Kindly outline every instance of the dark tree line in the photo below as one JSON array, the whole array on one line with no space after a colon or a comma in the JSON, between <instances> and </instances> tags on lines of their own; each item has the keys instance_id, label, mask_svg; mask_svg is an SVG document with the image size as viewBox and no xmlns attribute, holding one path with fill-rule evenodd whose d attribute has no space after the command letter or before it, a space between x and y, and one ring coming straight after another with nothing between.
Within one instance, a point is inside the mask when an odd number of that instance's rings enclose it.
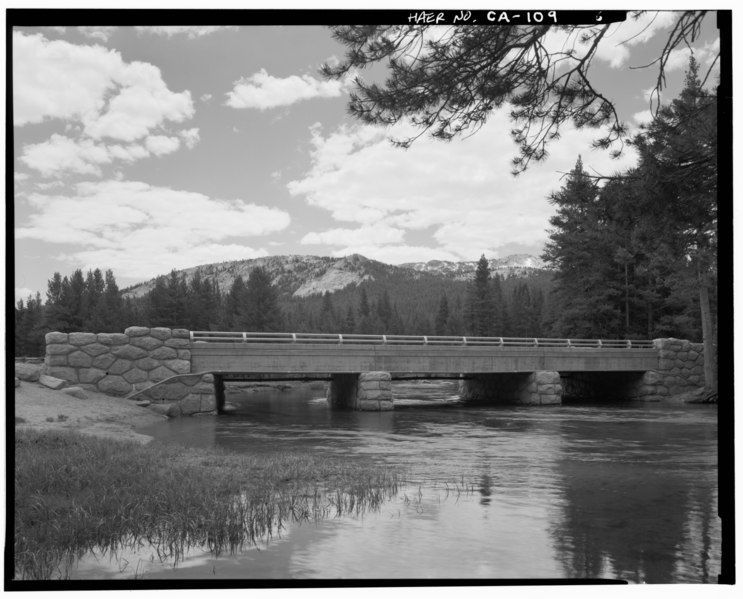
<instances>
[{"instance_id":1,"label":"dark tree line","mask_svg":"<svg viewBox=\"0 0 743 599\"><path fill-rule=\"evenodd\" d=\"M555 284L549 320L551 330L567 336L646 337L674 336L705 341L705 355L716 356L717 218L717 99L702 88L696 64L692 57L681 95L659 111L659 115L632 140L640 156L637 167L610 179L603 187L584 170L580 158L561 189L550 197L557 210L543 258L555 268ZM705 361L707 382L715 388L714 359Z\"/></svg>"}]
</instances>

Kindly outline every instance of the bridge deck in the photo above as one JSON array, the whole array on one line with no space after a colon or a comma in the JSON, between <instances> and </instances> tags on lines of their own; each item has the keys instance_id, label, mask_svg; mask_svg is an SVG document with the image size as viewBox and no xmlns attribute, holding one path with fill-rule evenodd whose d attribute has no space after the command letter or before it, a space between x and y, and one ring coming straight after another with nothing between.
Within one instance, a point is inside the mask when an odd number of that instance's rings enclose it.
<instances>
[{"instance_id":1,"label":"bridge deck","mask_svg":"<svg viewBox=\"0 0 743 599\"><path fill-rule=\"evenodd\" d=\"M211 342L207 343L195 341L191 345L191 372L283 374L302 374L353 373L376 371L385 371L397 375L424 373L443 375L526 372L545 370L562 372L645 371L658 368L658 351L651 347L533 347L497 345L430 345L294 343L274 342L240 343Z\"/></svg>"}]
</instances>

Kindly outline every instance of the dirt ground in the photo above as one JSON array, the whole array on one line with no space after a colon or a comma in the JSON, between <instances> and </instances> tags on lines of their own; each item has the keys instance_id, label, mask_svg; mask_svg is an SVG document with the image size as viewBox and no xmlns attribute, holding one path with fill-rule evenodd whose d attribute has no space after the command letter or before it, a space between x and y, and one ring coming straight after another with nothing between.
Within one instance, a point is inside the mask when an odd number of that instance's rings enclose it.
<instances>
[{"instance_id":1,"label":"dirt ground","mask_svg":"<svg viewBox=\"0 0 743 599\"><path fill-rule=\"evenodd\" d=\"M22 381L20 387L15 387L15 406L16 426L44 430L70 430L102 437L148 443L153 438L135 432L135 429L161 421L166 418L136 404L132 401L86 390L87 399L80 399L66 394L61 391L54 391L35 382Z\"/></svg>"}]
</instances>

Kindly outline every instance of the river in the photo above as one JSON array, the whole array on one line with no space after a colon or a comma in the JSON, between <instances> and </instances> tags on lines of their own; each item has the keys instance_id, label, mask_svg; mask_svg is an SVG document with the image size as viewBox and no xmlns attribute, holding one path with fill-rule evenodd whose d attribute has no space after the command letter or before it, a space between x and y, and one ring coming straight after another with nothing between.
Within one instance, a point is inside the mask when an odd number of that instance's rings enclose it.
<instances>
[{"instance_id":1,"label":"river","mask_svg":"<svg viewBox=\"0 0 743 599\"><path fill-rule=\"evenodd\" d=\"M343 455L352 461L359 454L409 469L409 480L379 511L287 526L280 535L237 555L214 558L206 552L194 549L176 568L149 558L147 552L119 556L120 560L82 560L72 577L209 578L341 579L408 578L442 579L607 578L639 583L714 583L719 572L721 533L717 510L717 408L704 405L667 406L655 403L590 404L539 407L468 406L458 402L454 381L394 384L395 411L382 413L330 411L319 388L302 387L286 391L238 392L227 395L237 411L225 416L172 419L141 431L168 442L253 453L285 451Z\"/></svg>"}]
</instances>

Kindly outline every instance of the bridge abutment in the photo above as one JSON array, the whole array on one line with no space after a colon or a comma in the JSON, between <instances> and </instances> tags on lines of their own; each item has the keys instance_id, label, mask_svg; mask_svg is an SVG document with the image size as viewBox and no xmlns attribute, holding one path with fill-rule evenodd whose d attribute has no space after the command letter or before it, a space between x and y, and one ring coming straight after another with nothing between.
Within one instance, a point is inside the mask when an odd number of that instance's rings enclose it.
<instances>
[{"instance_id":1,"label":"bridge abutment","mask_svg":"<svg viewBox=\"0 0 743 599\"><path fill-rule=\"evenodd\" d=\"M460 396L466 401L500 404L543 405L556 405L562 402L562 387L559 373L552 371L538 371L529 373L506 373L475 375L460 382Z\"/></svg>"},{"instance_id":2,"label":"bridge abutment","mask_svg":"<svg viewBox=\"0 0 743 599\"><path fill-rule=\"evenodd\" d=\"M376 371L357 374L340 373L331 375L331 379L328 389L327 401L331 409L343 409L365 411L385 411L393 409L393 405L391 385L391 376L389 372Z\"/></svg>"}]
</instances>

